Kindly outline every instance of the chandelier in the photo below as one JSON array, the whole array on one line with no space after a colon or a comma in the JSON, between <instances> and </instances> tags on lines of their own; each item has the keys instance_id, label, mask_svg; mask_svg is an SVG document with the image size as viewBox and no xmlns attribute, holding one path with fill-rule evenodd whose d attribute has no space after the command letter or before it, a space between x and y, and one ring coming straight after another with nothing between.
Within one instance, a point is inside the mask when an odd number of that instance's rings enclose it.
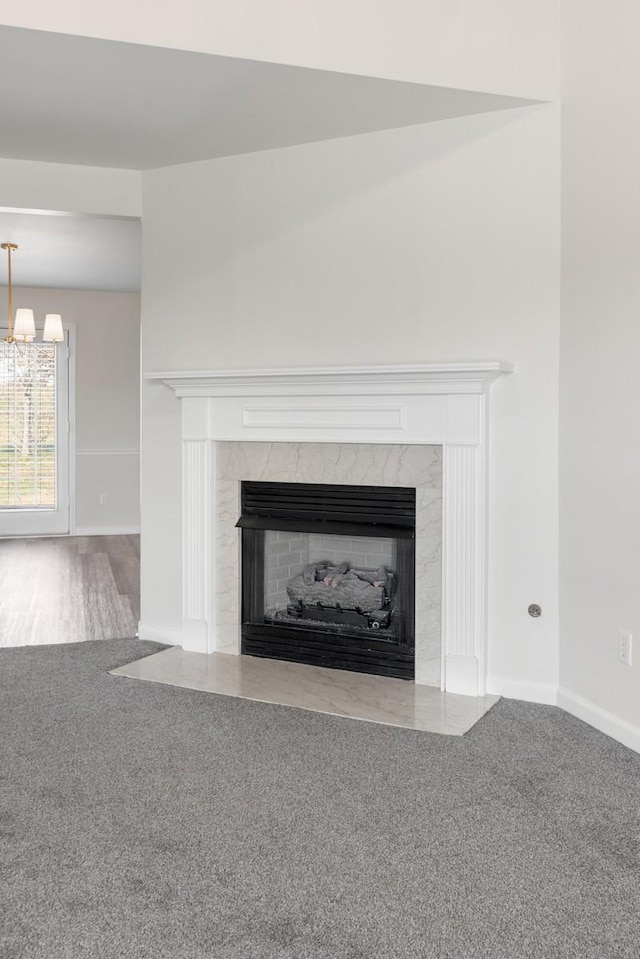
<instances>
[{"instance_id":1,"label":"chandelier","mask_svg":"<svg viewBox=\"0 0 640 959\"><path fill-rule=\"evenodd\" d=\"M17 308L14 321L13 313L11 259L12 253L18 249L18 245L4 241L0 246L0 248L7 251L8 269L8 312L7 335L4 339L8 343L28 343L34 341L36 333L34 311L27 308ZM64 341L64 335L61 314L46 314L42 340L46 342L56 343Z\"/></svg>"}]
</instances>

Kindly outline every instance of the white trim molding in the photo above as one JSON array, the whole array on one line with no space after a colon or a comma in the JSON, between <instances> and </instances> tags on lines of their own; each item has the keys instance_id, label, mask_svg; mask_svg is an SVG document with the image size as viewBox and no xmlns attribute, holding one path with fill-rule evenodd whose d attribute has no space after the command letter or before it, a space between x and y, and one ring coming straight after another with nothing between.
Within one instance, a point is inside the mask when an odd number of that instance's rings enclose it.
<instances>
[{"instance_id":1,"label":"white trim molding","mask_svg":"<svg viewBox=\"0 0 640 959\"><path fill-rule=\"evenodd\" d=\"M182 645L182 635L180 631L169 630L146 625L141 620L138 624L138 632L137 639L151 641L168 645L178 646Z\"/></svg>"},{"instance_id":2,"label":"white trim molding","mask_svg":"<svg viewBox=\"0 0 640 959\"><path fill-rule=\"evenodd\" d=\"M562 709L636 752L640 753L640 727L633 724L600 707L594 703L561 686L557 694L557 703Z\"/></svg>"},{"instance_id":3,"label":"white trim molding","mask_svg":"<svg viewBox=\"0 0 640 959\"><path fill-rule=\"evenodd\" d=\"M558 691L556 686L532 682L526 682L506 677L494 677L489 678L487 692L490 694L543 705L558 705Z\"/></svg>"},{"instance_id":4,"label":"white trim molding","mask_svg":"<svg viewBox=\"0 0 640 959\"><path fill-rule=\"evenodd\" d=\"M85 527L77 527L71 535L75 536L124 535L133 535L140 534L141 529L139 525L133 526L124 526L102 527L97 526Z\"/></svg>"},{"instance_id":5,"label":"white trim molding","mask_svg":"<svg viewBox=\"0 0 640 959\"><path fill-rule=\"evenodd\" d=\"M89 455L96 456L140 456L140 449L76 449L76 456L85 456Z\"/></svg>"},{"instance_id":6,"label":"white trim molding","mask_svg":"<svg viewBox=\"0 0 640 959\"><path fill-rule=\"evenodd\" d=\"M486 601L486 537L488 393L496 378L513 370L510 364L500 361L445 364L244 371L146 373L145 379L163 381L181 399L183 464L182 508L183 526L183 609L182 644L186 650L210 653L216 650L215 567L215 442L235 442L351 443L443 445L443 582L442 685L447 691L482 697L486 691L487 628Z\"/></svg>"}]
</instances>

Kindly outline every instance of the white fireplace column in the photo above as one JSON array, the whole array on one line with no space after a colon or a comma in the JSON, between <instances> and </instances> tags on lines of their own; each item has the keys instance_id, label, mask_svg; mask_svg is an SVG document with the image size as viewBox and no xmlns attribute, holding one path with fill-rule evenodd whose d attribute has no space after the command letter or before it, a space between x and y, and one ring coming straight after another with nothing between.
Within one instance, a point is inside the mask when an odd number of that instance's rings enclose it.
<instances>
[{"instance_id":1,"label":"white fireplace column","mask_svg":"<svg viewBox=\"0 0 640 959\"><path fill-rule=\"evenodd\" d=\"M487 633L486 592L486 532L488 392L493 381L513 368L508 364L497 361L438 365L205 372L163 372L147 374L145 378L164 381L181 398L183 466L182 495L183 544L182 553L183 612L182 639L184 650L208 653L216 651L215 548L216 442L308 443L442 445L443 451L442 656L442 688L452 692L476 696L485 694ZM416 682L421 674L416 660Z\"/></svg>"}]
</instances>

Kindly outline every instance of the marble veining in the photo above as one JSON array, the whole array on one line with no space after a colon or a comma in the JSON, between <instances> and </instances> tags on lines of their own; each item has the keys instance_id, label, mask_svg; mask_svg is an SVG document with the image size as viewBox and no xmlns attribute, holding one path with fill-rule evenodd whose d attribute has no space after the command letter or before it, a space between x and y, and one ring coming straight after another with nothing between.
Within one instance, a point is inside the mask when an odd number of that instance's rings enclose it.
<instances>
[{"instance_id":1,"label":"marble veining","mask_svg":"<svg viewBox=\"0 0 640 959\"><path fill-rule=\"evenodd\" d=\"M404 486L420 488L442 488L442 447L433 445L306 443L219 442L217 446L216 473L218 480L244 479L250 481L290 481L310 483L349 483L357 485L371 485Z\"/></svg>"},{"instance_id":2,"label":"marble veining","mask_svg":"<svg viewBox=\"0 0 640 959\"><path fill-rule=\"evenodd\" d=\"M460 736L467 732L498 700L496 696L474 697L445 693L431 686L423 686L402 680L267 659L218 653L209 655L184 651L177 646L113 670L111 675L166 684L223 695L287 706L349 718L440 734Z\"/></svg>"},{"instance_id":3,"label":"marble veining","mask_svg":"<svg viewBox=\"0 0 640 959\"><path fill-rule=\"evenodd\" d=\"M240 648L239 606L239 532L235 527L239 514L239 481L295 482L362 485L403 486L416 487L416 683L439 686L441 677L442 509L442 447L433 445L304 443L220 442L216 446L216 541L215 557L216 648L218 652L238 655Z\"/></svg>"},{"instance_id":4,"label":"marble veining","mask_svg":"<svg viewBox=\"0 0 640 959\"><path fill-rule=\"evenodd\" d=\"M216 649L220 652L235 654L239 652L240 569L239 531L235 525L240 514L239 482L218 479L216 483L215 566L216 642Z\"/></svg>"}]
</instances>

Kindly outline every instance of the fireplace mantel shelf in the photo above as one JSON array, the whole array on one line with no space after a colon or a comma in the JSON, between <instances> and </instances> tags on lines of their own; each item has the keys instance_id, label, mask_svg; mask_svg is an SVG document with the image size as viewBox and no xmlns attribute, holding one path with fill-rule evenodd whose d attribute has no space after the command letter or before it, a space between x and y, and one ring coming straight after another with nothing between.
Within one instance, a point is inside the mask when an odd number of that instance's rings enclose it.
<instances>
[{"instance_id":1,"label":"fireplace mantel shelf","mask_svg":"<svg viewBox=\"0 0 640 959\"><path fill-rule=\"evenodd\" d=\"M404 365L211 371L166 371L145 373L145 379L165 382L179 397L250 396L355 395L371 394L382 395L450 394L455 393L479 394L487 392L493 382L503 374L513 372L513 365L500 360L417 365Z\"/></svg>"}]
</instances>

